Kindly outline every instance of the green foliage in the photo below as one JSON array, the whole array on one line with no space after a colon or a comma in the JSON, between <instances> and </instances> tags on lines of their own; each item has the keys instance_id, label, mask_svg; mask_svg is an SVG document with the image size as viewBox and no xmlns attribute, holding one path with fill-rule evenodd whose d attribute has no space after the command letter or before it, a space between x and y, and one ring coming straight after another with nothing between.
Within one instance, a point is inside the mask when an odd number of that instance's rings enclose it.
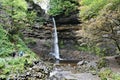
<instances>
[{"instance_id":1,"label":"green foliage","mask_svg":"<svg viewBox=\"0 0 120 80\"><path fill-rule=\"evenodd\" d=\"M97 46L92 46L90 47L91 51L90 49L91 52L96 54L97 55L102 57L105 56L104 50L102 50Z\"/></svg>"},{"instance_id":2,"label":"green foliage","mask_svg":"<svg viewBox=\"0 0 120 80\"><path fill-rule=\"evenodd\" d=\"M27 6L28 6L25 0L1 0L2 6L1 11L4 13L0 14L3 16L0 16L3 22L2 24L7 31L11 34L13 34L11 35L19 33L19 30L22 28L26 28L24 27L30 26L28 27L32 26L32 25L34 22L36 17L36 13L34 11L28 12L27 10Z\"/></svg>"},{"instance_id":3,"label":"green foliage","mask_svg":"<svg viewBox=\"0 0 120 80\"><path fill-rule=\"evenodd\" d=\"M26 46L23 40L19 37L21 34L19 36L18 31L21 29L27 26L32 26L31 24L35 23L34 22L35 17L36 19L36 13L31 11L32 12L27 12L27 4L25 0L0 0L1 6L0 11L3 13L0 13L0 22L1 20L0 27L0 79L3 78L5 80L4 78L9 76L9 74L13 74L19 72L23 72L26 65L25 66L26 62L26 60L28 65L32 63L32 61L37 59L35 54ZM23 56L20 57L19 54L20 51L22 51L24 52ZM16 52L15 57L12 56L13 51L14 52Z\"/></svg>"},{"instance_id":4,"label":"green foliage","mask_svg":"<svg viewBox=\"0 0 120 80\"><path fill-rule=\"evenodd\" d=\"M4 68L5 67L5 63L3 59L0 59L0 69Z\"/></svg>"},{"instance_id":5,"label":"green foliage","mask_svg":"<svg viewBox=\"0 0 120 80\"><path fill-rule=\"evenodd\" d=\"M89 52L90 51L88 46L86 45L82 46L76 45L75 48L80 51L84 51Z\"/></svg>"},{"instance_id":6,"label":"green foliage","mask_svg":"<svg viewBox=\"0 0 120 80\"><path fill-rule=\"evenodd\" d=\"M50 11L49 9L49 14L55 16L56 15L63 14L68 15L72 12L77 10L78 5L77 5L75 0L69 0L71 1L67 0L63 1L65 0L51 0L50 4L51 6Z\"/></svg>"},{"instance_id":7,"label":"green foliage","mask_svg":"<svg viewBox=\"0 0 120 80\"><path fill-rule=\"evenodd\" d=\"M101 58L98 63L97 65L98 69L100 69L104 67L107 67L107 60L105 58Z\"/></svg>"},{"instance_id":8,"label":"green foliage","mask_svg":"<svg viewBox=\"0 0 120 80\"><path fill-rule=\"evenodd\" d=\"M77 45L76 44L75 48L80 51L83 51L91 53L101 57L105 56L104 55L104 51L102 51L99 47L94 45L95 46L93 46L86 44L81 46Z\"/></svg>"},{"instance_id":9,"label":"green foliage","mask_svg":"<svg viewBox=\"0 0 120 80\"><path fill-rule=\"evenodd\" d=\"M110 69L106 68L104 71L100 71L98 75L100 76L101 80L120 80L120 74L118 73L113 73Z\"/></svg>"},{"instance_id":10,"label":"green foliage","mask_svg":"<svg viewBox=\"0 0 120 80\"><path fill-rule=\"evenodd\" d=\"M117 74L113 73L112 76L113 80L120 80L120 74Z\"/></svg>"},{"instance_id":11,"label":"green foliage","mask_svg":"<svg viewBox=\"0 0 120 80\"><path fill-rule=\"evenodd\" d=\"M108 80L108 75L109 77L112 72L110 69L105 69L105 70L100 72L99 75L101 79L102 80Z\"/></svg>"},{"instance_id":12,"label":"green foliage","mask_svg":"<svg viewBox=\"0 0 120 80\"><path fill-rule=\"evenodd\" d=\"M64 43L64 41L59 41L60 48L65 48Z\"/></svg>"},{"instance_id":13,"label":"green foliage","mask_svg":"<svg viewBox=\"0 0 120 80\"><path fill-rule=\"evenodd\" d=\"M119 47L120 43L119 42L120 38L119 33L116 32L119 32L120 28L120 27L116 27L119 26L120 22L119 17L120 19L120 4L119 6L120 0L107 0L105 1L101 0L97 1L99 0L91 0L92 2L92 3L90 2L87 3L83 2L88 0L82 0L81 3L82 4L83 4L81 8L81 16L84 22L84 24L82 24L82 30L84 35L82 35L86 40L87 45L90 46L91 51L94 53L94 52L98 55L103 56L107 54L108 55L110 55L112 53L120 53L116 50L117 48L120 52L120 45ZM95 16L91 16L91 14L95 14ZM87 7L89 10L88 12L87 9L84 8ZM90 11L93 12L89 14L89 12ZM82 12L85 13L83 16ZM88 4L89 3L89 6ZM93 7L90 7L91 6Z\"/></svg>"},{"instance_id":14,"label":"green foliage","mask_svg":"<svg viewBox=\"0 0 120 80\"><path fill-rule=\"evenodd\" d=\"M12 51L13 53L14 47L14 46L9 40L7 34L8 34L7 31L5 31L0 25L0 46L1 44L0 49L0 55L1 57L5 57L9 55Z\"/></svg>"},{"instance_id":15,"label":"green foliage","mask_svg":"<svg viewBox=\"0 0 120 80\"><path fill-rule=\"evenodd\" d=\"M25 14L27 14L26 18L28 19L26 20L25 20L28 25L29 23L31 27L34 23L36 18L36 12L32 11L30 11ZM27 26L27 25L26 24L26 26Z\"/></svg>"},{"instance_id":16,"label":"green foliage","mask_svg":"<svg viewBox=\"0 0 120 80\"><path fill-rule=\"evenodd\" d=\"M17 19L19 20L24 18L26 16L27 4L25 0L2 0L2 5L4 9L5 9L8 14L12 16L12 18Z\"/></svg>"},{"instance_id":17,"label":"green foliage","mask_svg":"<svg viewBox=\"0 0 120 80\"><path fill-rule=\"evenodd\" d=\"M81 9L80 16L81 16L83 20L93 18L91 17L97 16L99 11L106 5L108 0L82 0L81 2L82 8Z\"/></svg>"},{"instance_id":18,"label":"green foliage","mask_svg":"<svg viewBox=\"0 0 120 80\"><path fill-rule=\"evenodd\" d=\"M13 37L16 41L15 40L15 44L11 43L8 37L8 32L5 30L0 26L0 46L1 44L0 49L0 78L4 78L8 76L11 72L14 73L18 72L22 72L24 71L24 67L26 66L28 66L24 64L26 64L26 59L27 61L27 63L28 65L31 64L33 60L37 59L35 54L29 49L27 47L21 38L17 35L13 35ZM16 54L16 57L12 57L11 54L14 50L15 52L19 53L19 51L23 51L24 53L25 54L21 57L18 56L18 54Z\"/></svg>"},{"instance_id":19,"label":"green foliage","mask_svg":"<svg viewBox=\"0 0 120 80\"><path fill-rule=\"evenodd\" d=\"M96 1L94 0L83 0L79 3L81 3L81 6L90 6L88 5L92 4L93 1Z\"/></svg>"},{"instance_id":20,"label":"green foliage","mask_svg":"<svg viewBox=\"0 0 120 80\"><path fill-rule=\"evenodd\" d=\"M99 16L99 11L103 9L103 7L110 3L114 4L113 5L112 7L111 5L111 10L115 10L116 8L116 7L120 6L120 4L119 6L120 0L82 0L80 3L82 7L81 6L81 10L80 15L83 20L89 19L97 16L98 14Z\"/></svg>"}]
</instances>

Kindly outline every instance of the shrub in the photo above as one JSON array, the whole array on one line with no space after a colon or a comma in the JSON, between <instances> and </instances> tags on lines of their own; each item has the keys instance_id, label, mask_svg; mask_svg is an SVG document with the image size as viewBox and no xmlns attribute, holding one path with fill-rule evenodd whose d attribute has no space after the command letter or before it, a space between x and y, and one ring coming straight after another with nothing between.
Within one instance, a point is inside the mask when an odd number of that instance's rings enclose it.
<instances>
[{"instance_id":1,"label":"shrub","mask_svg":"<svg viewBox=\"0 0 120 80\"><path fill-rule=\"evenodd\" d=\"M105 70L100 72L99 75L101 79L102 80L108 80L108 79L112 72L110 69L105 69Z\"/></svg>"}]
</instances>

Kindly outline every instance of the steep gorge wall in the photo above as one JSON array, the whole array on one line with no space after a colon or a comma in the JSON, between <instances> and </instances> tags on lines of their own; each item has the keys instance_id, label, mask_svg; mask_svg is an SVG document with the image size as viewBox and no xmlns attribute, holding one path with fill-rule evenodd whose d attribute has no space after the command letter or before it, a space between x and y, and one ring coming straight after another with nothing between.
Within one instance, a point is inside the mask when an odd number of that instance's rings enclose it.
<instances>
[{"instance_id":1,"label":"steep gorge wall","mask_svg":"<svg viewBox=\"0 0 120 80\"><path fill-rule=\"evenodd\" d=\"M46 15L44 10L37 4L36 5L33 1L31 5L31 2L30 1L29 6L29 8L27 9L31 10L35 10L37 13L37 18L43 17L45 20L46 18L45 23L44 21L42 25L41 22L42 21L36 21L36 23L30 28L25 28L27 29L23 31L23 33L25 38L33 38L35 40L35 44L29 43L28 46L29 47L35 52L41 56L44 57L45 55L48 56L48 54L52 51L53 45L53 27L52 23L53 23L50 18L52 16L48 16L48 18L45 17L45 15ZM79 38L82 38L79 36L75 36L77 35L76 32L77 31L81 29L80 25L77 23L79 23L78 16L79 11L78 10L76 11L71 14L68 15L70 16L65 16L64 14L60 15L54 16L57 23L58 39L59 39L60 53L62 49L66 49L67 51L70 50L76 50L75 45L78 45L78 42L77 42ZM65 52L62 51L63 55Z\"/></svg>"}]
</instances>

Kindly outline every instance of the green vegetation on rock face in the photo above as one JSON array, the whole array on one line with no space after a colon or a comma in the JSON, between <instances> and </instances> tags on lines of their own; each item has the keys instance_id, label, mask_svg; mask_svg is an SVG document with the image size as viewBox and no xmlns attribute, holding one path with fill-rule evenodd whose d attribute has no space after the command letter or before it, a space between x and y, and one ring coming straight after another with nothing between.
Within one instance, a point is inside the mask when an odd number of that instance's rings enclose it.
<instances>
[{"instance_id":1,"label":"green vegetation on rock face","mask_svg":"<svg viewBox=\"0 0 120 80\"><path fill-rule=\"evenodd\" d=\"M21 35L22 33L18 31L26 27L31 26L32 26L32 23L34 23L35 15L37 15L33 12L32 11L30 12L27 11L27 4L25 0L1 0L0 3L0 23L1 21L0 26L0 79L6 79L7 76L8 78L10 74L19 73L23 72L26 66L29 66L32 62L33 61L37 58L35 54L28 48L27 47L24 42L21 38ZM23 56L20 56L20 52L22 51L23 52Z\"/></svg>"},{"instance_id":2,"label":"green vegetation on rock face","mask_svg":"<svg viewBox=\"0 0 120 80\"><path fill-rule=\"evenodd\" d=\"M32 11L30 12L27 11L28 4L27 3L25 0L2 0L0 1L1 3L1 9L0 7L1 13L0 12L1 16L0 17L2 21L1 25L2 23L3 28L5 28L9 33L13 35L14 34L18 33L21 28L24 28L28 26L32 26L31 24L34 22L35 16L36 15L35 12Z\"/></svg>"},{"instance_id":3,"label":"green vegetation on rock face","mask_svg":"<svg viewBox=\"0 0 120 80\"><path fill-rule=\"evenodd\" d=\"M81 10L80 15L81 15L83 19L89 19L93 17L98 15L99 10L100 10L107 4L107 0L82 0L81 3L82 7L83 6Z\"/></svg>"},{"instance_id":4,"label":"green vegetation on rock face","mask_svg":"<svg viewBox=\"0 0 120 80\"><path fill-rule=\"evenodd\" d=\"M14 44L10 42L8 38L8 34L6 30L5 31L1 25L0 28L0 46L1 44L0 49L0 57L5 57L10 55L10 53L12 53L14 49Z\"/></svg>"},{"instance_id":5,"label":"green vegetation on rock face","mask_svg":"<svg viewBox=\"0 0 120 80\"><path fill-rule=\"evenodd\" d=\"M29 49L27 47L20 37L18 35L14 35L14 39L16 39L16 44L15 44L11 42L10 41L8 37L8 35L7 31L0 26L0 46L1 44L0 49L0 78L9 77L7 76L11 73L15 73L19 72L20 73L24 71L25 67L29 65L29 63L30 65L32 61L36 60L35 57L36 59L36 55ZM23 51L24 53L22 57L19 56L20 51ZM13 53L14 52L16 53L14 58Z\"/></svg>"},{"instance_id":6,"label":"green vegetation on rock face","mask_svg":"<svg viewBox=\"0 0 120 80\"><path fill-rule=\"evenodd\" d=\"M82 35L87 43L87 44L91 49L91 50L100 55L103 54L109 55L110 54L120 53L120 32L119 34L120 30L120 26L119 28L120 22L120 0L82 0L81 3L81 9L80 14L81 18L84 23L82 25L82 33L85 35Z\"/></svg>"},{"instance_id":7,"label":"green vegetation on rock face","mask_svg":"<svg viewBox=\"0 0 120 80\"><path fill-rule=\"evenodd\" d=\"M50 3L50 7L49 14L53 16L59 15L62 14L68 15L73 12L77 10L78 9L78 5L79 5L77 2L77 0L51 0Z\"/></svg>"}]
</instances>

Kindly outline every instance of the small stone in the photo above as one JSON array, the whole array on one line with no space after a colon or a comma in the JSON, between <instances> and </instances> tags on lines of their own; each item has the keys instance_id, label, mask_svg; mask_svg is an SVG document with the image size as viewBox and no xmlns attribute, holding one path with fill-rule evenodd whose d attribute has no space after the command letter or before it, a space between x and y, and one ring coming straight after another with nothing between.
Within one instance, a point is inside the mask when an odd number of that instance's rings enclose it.
<instances>
[{"instance_id":1,"label":"small stone","mask_svg":"<svg viewBox=\"0 0 120 80\"><path fill-rule=\"evenodd\" d=\"M41 69L37 66L33 66L33 68L31 68L37 72L41 71L39 70Z\"/></svg>"},{"instance_id":2,"label":"small stone","mask_svg":"<svg viewBox=\"0 0 120 80\"><path fill-rule=\"evenodd\" d=\"M91 75L96 75L98 73L94 70L90 72L93 74Z\"/></svg>"},{"instance_id":3,"label":"small stone","mask_svg":"<svg viewBox=\"0 0 120 80\"><path fill-rule=\"evenodd\" d=\"M27 71L26 76L30 76L31 75L29 71L28 73Z\"/></svg>"},{"instance_id":4,"label":"small stone","mask_svg":"<svg viewBox=\"0 0 120 80\"><path fill-rule=\"evenodd\" d=\"M84 61L81 61L76 64L79 66L84 64Z\"/></svg>"}]
</instances>

